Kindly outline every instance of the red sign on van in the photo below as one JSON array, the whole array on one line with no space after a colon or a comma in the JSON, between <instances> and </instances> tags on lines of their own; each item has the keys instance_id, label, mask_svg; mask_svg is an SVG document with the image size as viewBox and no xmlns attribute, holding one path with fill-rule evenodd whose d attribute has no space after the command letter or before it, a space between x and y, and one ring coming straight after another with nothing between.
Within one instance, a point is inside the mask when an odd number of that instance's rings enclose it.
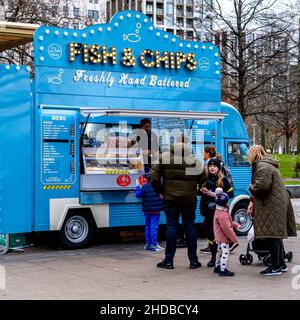
<instances>
[{"instance_id":1,"label":"red sign on van","mask_svg":"<svg viewBox=\"0 0 300 320\"><path fill-rule=\"evenodd\" d=\"M118 176L118 177L116 181L119 186L125 187L129 185L130 185L131 181L131 179L129 175L122 175Z\"/></svg>"}]
</instances>

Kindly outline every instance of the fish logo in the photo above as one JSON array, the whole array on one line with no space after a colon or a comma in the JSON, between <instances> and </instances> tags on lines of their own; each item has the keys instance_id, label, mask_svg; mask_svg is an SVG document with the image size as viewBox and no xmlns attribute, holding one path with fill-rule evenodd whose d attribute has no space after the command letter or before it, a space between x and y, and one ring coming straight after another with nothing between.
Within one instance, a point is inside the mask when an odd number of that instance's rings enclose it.
<instances>
[{"instance_id":1,"label":"fish logo","mask_svg":"<svg viewBox=\"0 0 300 320\"><path fill-rule=\"evenodd\" d=\"M62 77L63 71L63 69L59 69L59 71L58 75L56 75L52 77L48 77L48 83L53 83L51 84L57 85L61 84L63 81Z\"/></svg>"},{"instance_id":2,"label":"fish logo","mask_svg":"<svg viewBox=\"0 0 300 320\"><path fill-rule=\"evenodd\" d=\"M124 33L123 35L123 39L124 41L128 41L134 43L138 42L142 39L141 38L138 34L132 33L125 35Z\"/></svg>"}]
</instances>

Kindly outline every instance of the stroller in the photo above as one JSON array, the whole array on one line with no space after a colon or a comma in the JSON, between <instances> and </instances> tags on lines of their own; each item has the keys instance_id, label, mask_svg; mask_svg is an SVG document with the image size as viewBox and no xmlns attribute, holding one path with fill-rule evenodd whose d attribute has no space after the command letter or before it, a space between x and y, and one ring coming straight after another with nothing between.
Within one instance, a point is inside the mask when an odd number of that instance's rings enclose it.
<instances>
[{"instance_id":1,"label":"stroller","mask_svg":"<svg viewBox=\"0 0 300 320\"><path fill-rule=\"evenodd\" d=\"M252 264L253 262L253 257L250 253L251 251L257 254L259 260L262 260L263 264L267 267L271 265L271 257L270 252L267 246L266 240L260 239L254 239L254 226L252 226L248 233L247 240L247 252L246 254L242 254L239 256L239 260L242 265ZM283 256L284 260L291 262L293 258L293 253L290 251L286 253L284 250Z\"/></svg>"}]
</instances>

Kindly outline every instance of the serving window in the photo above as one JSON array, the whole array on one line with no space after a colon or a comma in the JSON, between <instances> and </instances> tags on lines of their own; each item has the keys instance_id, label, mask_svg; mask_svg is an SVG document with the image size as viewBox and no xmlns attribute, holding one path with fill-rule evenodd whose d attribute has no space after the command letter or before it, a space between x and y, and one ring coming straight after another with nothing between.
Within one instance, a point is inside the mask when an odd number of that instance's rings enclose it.
<instances>
[{"instance_id":1,"label":"serving window","mask_svg":"<svg viewBox=\"0 0 300 320\"><path fill-rule=\"evenodd\" d=\"M81 143L82 164L81 169L81 190L86 191L108 190L135 189L136 180L140 175L144 174L143 154L141 149L133 138L132 132L135 126L124 124L115 125L113 124L100 124L88 123L85 132L87 133L82 136Z\"/></svg>"}]
</instances>

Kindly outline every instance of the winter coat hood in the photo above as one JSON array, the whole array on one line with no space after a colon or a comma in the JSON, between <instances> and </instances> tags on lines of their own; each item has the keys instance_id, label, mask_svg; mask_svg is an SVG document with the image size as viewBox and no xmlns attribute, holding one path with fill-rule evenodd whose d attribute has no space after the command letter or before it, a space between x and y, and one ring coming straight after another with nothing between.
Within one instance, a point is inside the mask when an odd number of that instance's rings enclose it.
<instances>
[{"instance_id":1,"label":"winter coat hood","mask_svg":"<svg viewBox=\"0 0 300 320\"><path fill-rule=\"evenodd\" d=\"M255 163L255 167L258 163L268 163L272 165L276 168L278 169L279 167L279 162L271 156L270 155L266 155L262 158L264 159L259 160Z\"/></svg>"}]
</instances>

